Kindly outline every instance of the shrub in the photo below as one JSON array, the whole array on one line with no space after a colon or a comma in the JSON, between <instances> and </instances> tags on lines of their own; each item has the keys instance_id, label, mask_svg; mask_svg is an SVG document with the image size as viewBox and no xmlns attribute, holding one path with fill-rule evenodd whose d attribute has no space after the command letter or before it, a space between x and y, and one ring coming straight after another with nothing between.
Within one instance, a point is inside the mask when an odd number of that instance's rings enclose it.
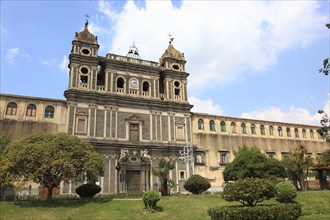
<instances>
[{"instance_id":1,"label":"shrub","mask_svg":"<svg viewBox=\"0 0 330 220\"><path fill-rule=\"evenodd\" d=\"M297 191L294 185L287 181L285 181L278 183L275 187L277 192L276 197L277 195L277 199L279 202L288 203L293 202L297 195Z\"/></svg>"},{"instance_id":2,"label":"shrub","mask_svg":"<svg viewBox=\"0 0 330 220\"><path fill-rule=\"evenodd\" d=\"M156 210L157 206L158 205L156 205L159 200L160 200L160 196L158 192L153 190L149 190L149 191L143 193L142 198L146 209L152 210Z\"/></svg>"},{"instance_id":3,"label":"shrub","mask_svg":"<svg viewBox=\"0 0 330 220\"><path fill-rule=\"evenodd\" d=\"M262 179L247 178L245 179L241 179L232 183L228 183L221 197L227 201L238 201L247 206L255 206L256 204L274 197L276 195L276 191L274 186L268 180Z\"/></svg>"},{"instance_id":4,"label":"shrub","mask_svg":"<svg viewBox=\"0 0 330 220\"><path fill-rule=\"evenodd\" d=\"M82 198L91 198L95 195L101 191L101 187L93 183L86 183L88 184L84 184L76 188L76 193Z\"/></svg>"},{"instance_id":5,"label":"shrub","mask_svg":"<svg viewBox=\"0 0 330 220\"><path fill-rule=\"evenodd\" d=\"M205 191L211 187L211 185L209 181L205 178L197 174L195 175L193 175L190 177L188 179L184 184L184 188L188 191L194 194L199 194Z\"/></svg>"},{"instance_id":6,"label":"shrub","mask_svg":"<svg viewBox=\"0 0 330 220\"><path fill-rule=\"evenodd\" d=\"M239 219L250 220L262 219L273 220L296 220L301 214L301 205L294 203L289 203L291 204L286 204L266 205L250 207L234 206L224 206L211 208L207 210L208 214L212 220L235 220Z\"/></svg>"}]
</instances>

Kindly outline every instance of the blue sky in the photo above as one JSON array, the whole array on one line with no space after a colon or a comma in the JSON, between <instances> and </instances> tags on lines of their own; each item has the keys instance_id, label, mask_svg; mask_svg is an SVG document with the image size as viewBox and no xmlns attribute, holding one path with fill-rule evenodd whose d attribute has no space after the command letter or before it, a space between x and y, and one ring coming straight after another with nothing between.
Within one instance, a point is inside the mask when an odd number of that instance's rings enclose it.
<instances>
[{"instance_id":1,"label":"blue sky","mask_svg":"<svg viewBox=\"0 0 330 220\"><path fill-rule=\"evenodd\" d=\"M135 42L143 59L158 61L168 44L168 32L173 35L175 48L186 54L186 69L190 74L188 79L189 101L195 105L193 111L229 116L311 124L318 124L319 117L316 113L319 108L329 111L329 78L317 72L324 58L329 57L329 30L325 28L325 23L329 22L329 1L164 1L95 1L1 1L1 93L64 99L63 94L68 84L68 70L66 66L75 32L82 31L85 20L84 14L89 14L89 30L98 36L100 46L99 55L104 56L108 52L126 55L130 45Z\"/></svg>"}]
</instances>

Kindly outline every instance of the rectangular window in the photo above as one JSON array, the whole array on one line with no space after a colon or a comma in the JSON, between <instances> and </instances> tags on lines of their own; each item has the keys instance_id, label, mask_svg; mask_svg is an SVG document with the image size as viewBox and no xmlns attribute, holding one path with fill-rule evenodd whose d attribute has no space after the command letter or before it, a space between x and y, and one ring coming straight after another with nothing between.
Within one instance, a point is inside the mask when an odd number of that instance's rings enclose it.
<instances>
[{"instance_id":1,"label":"rectangular window","mask_svg":"<svg viewBox=\"0 0 330 220\"><path fill-rule=\"evenodd\" d=\"M87 123L87 117L77 117L76 120L76 133L82 134L86 134L87 126L86 127Z\"/></svg>"},{"instance_id":2,"label":"rectangular window","mask_svg":"<svg viewBox=\"0 0 330 220\"><path fill-rule=\"evenodd\" d=\"M219 152L220 158L220 165L226 165L228 162L229 152L227 151L221 151Z\"/></svg>"},{"instance_id":3,"label":"rectangular window","mask_svg":"<svg viewBox=\"0 0 330 220\"><path fill-rule=\"evenodd\" d=\"M130 124L130 141L139 141L139 124Z\"/></svg>"},{"instance_id":4,"label":"rectangular window","mask_svg":"<svg viewBox=\"0 0 330 220\"><path fill-rule=\"evenodd\" d=\"M181 125L177 125L176 128L176 139L179 140L185 140L185 136L184 127Z\"/></svg>"},{"instance_id":5,"label":"rectangular window","mask_svg":"<svg viewBox=\"0 0 330 220\"><path fill-rule=\"evenodd\" d=\"M179 178L180 176L180 180L185 180L186 179L185 176L185 171L179 171L179 176L180 174Z\"/></svg>"},{"instance_id":6,"label":"rectangular window","mask_svg":"<svg viewBox=\"0 0 330 220\"><path fill-rule=\"evenodd\" d=\"M288 157L289 157L289 153L287 152L283 152L281 153L282 159L282 160Z\"/></svg>"},{"instance_id":7,"label":"rectangular window","mask_svg":"<svg viewBox=\"0 0 330 220\"><path fill-rule=\"evenodd\" d=\"M196 165L204 165L204 153L202 152L196 152L196 156L195 161L196 159Z\"/></svg>"},{"instance_id":8,"label":"rectangular window","mask_svg":"<svg viewBox=\"0 0 330 220\"><path fill-rule=\"evenodd\" d=\"M275 160L275 152L268 152L266 153L269 158L274 158Z\"/></svg>"}]
</instances>

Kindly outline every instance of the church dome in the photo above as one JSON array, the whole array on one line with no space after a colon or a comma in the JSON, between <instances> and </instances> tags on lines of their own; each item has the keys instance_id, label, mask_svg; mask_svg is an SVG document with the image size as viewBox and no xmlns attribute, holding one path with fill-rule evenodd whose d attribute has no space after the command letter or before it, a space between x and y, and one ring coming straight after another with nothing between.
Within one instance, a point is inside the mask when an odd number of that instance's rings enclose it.
<instances>
[{"instance_id":1,"label":"church dome","mask_svg":"<svg viewBox=\"0 0 330 220\"><path fill-rule=\"evenodd\" d=\"M171 43L172 42L170 42L167 49L166 50L163 54L160 60L164 60L166 58L170 58L178 60L183 61L185 60L184 56L185 55L176 49L174 47Z\"/></svg>"},{"instance_id":2,"label":"church dome","mask_svg":"<svg viewBox=\"0 0 330 220\"><path fill-rule=\"evenodd\" d=\"M84 42L93 43L97 44L97 37L90 33L88 29L88 21L87 23L86 21L84 30L78 33L76 33L75 40L84 41Z\"/></svg>"}]
</instances>

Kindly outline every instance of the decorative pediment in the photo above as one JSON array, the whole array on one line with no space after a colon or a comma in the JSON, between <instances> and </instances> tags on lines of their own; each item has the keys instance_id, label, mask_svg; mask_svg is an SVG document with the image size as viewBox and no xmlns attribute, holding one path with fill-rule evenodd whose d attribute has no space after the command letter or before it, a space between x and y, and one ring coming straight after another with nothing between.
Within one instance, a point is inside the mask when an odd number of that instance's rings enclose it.
<instances>
[{"instance_id":1,"label":"decorative pediment","mask_svg":"<svg viewBox=\"0 0 330 220\"><path fill-rule=\"evenodd\" d=\"M134 121L137 122L135 121L143 122L143 120L140 116L133 114L131 115L130 115L126 118L124 119L127 121Z\"/></svg>"}]
</instances>

